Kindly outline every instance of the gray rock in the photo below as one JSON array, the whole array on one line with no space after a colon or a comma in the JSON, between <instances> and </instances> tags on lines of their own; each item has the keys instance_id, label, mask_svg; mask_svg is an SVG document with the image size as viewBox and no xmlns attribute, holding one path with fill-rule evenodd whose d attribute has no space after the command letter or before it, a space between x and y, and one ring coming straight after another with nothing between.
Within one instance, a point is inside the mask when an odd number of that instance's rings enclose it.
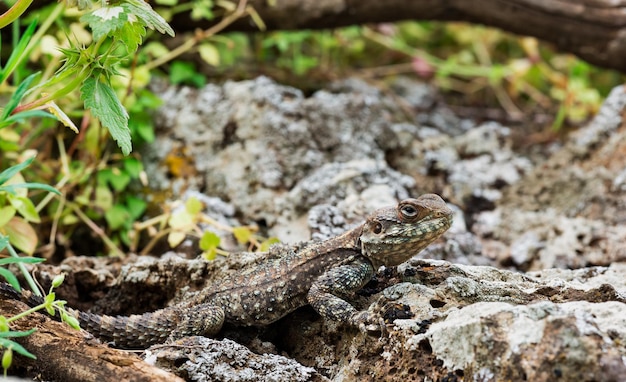
<instances>
[{"instance_id":1,"label":"gray rock","mask_svg":"<svg viewBox=\"0 0 626 382\"><path fill-rule=\"evenodd\" d=\"M313 368L304 366L293 360L276 354L256 354L233 341L226 339L220 341L203 337L189 337L180 340L170 345L159 345L147 350L147 361L151 363L185 377L189 380L201 382L217 381L230 382L271 382L292 381L297 382L320 381L328 381L328 379L321 375Z\"/></svg>"}]
</instances>

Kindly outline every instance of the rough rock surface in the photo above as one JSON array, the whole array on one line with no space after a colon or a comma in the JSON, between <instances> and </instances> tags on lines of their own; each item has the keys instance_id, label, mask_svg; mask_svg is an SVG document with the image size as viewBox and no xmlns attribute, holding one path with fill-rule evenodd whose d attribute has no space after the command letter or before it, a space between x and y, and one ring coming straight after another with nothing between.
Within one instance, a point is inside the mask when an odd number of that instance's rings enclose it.
<instances>
[{"instance_id":1,"label":"rough rock surface","mask_svg":"<svg viewBox=\"0 0 626 382\"><path fill-rule=\"evenodd\" d=\"M624 381L626 367L626 86L614 89L595 120L562 141L528 151L517 150L511 128L490 122L479 125L458 118L442 105L429 87L403 79L389 86L395 94L384 93L358 80L347 80L307 97L300 92L262 77L255 80L213 85L200 89L154 86L165 101L156 118L160 130L156 144L143 150L151 186L177 196L195 194L223 224L257 224L285 242L331 237L360 221L369 211L410 195L435 191L451 202L456 212L455 224L443 238L409 262L397 268L379 270L377 277L352 299L358 308L379 312L386 325L380 332L365 333L321 321L311 308L302 308L270 326L258 329L225 327L219 340L191 338L192 348L155 347L151 350L164 365L191 380L272 380L279 370L289 370L307 380L360 381L402 380L549 381L555 380ZM61 271L71 273L59 294L75 306L86 310L94 299L93 312L113 314L136 313L172 304L260 259L258 254L235 255L210 263L200 259L186 261L173 252L158 259L130 257L123 261L73 258L58 267L38 266L44 283Z\"/></svg>"},{"instance_id":2,"label":"rough rock surface","mask_svg":"<svg viewBox=\"0 0 626 382\"><path fill-rule=\"evenodd\" d=\"M626 87L615 88L594 120L562 141L524 151L516 149L510 128L491 122L478 125L458 118L437 101L431 88L404 79L390 85L394 95L384 93L358 80L347 80L307 97L295 89L280 86L264 77L253 80L200 89L156 87L166 102L157 117L162 131L157 145L145 155L153 170L168 165L167 155L183 152L196 167L190 176L158 179L155 185L165 189L195 188L229 202L244 222L256 221L267 225L269 232L286 241L308 240L307 230L320 239L337 234L359 220L369 210L409 195L435 191L451 201L457 210L456 222L445 237L420 254L421 260L381 272L355 301L363 309L382 310L388 329L374 336L322 323L310 310L302 309L263 332L280 351L336 381L369 380L622 380L626 372L626 214ZM254 349L254 342L227 330L227 335ZM529 272L522 274L487 266Z\"/></svg>"},{"instance_id":3,"label":"rough rock surface","mask_svg":"<svg viewBox=\"0 0 626 382\"><path fill-rule=\"evenodd\" d=\"M271 354L256 354L236 342L226 339L220 341L204 337L189 337L180 340L171 345L159 346L148 352L147 361L167 369L180 370L187 379L200 382L209 381L254 382L279 382L283 381L306 382L329 381L327 377L322 376L313 368L303 366L291 359L282 356Z\"/></svg>"}]
</instances>

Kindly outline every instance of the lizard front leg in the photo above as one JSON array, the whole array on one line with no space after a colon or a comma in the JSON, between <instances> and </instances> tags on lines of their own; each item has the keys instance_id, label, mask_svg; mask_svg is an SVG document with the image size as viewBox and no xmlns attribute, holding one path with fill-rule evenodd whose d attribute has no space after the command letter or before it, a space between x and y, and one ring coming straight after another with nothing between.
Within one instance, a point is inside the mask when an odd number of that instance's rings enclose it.
<instances>
[{"instance_id":1,"label":"lizard front leg","mask_svg":"<svg viewBox=\"0 0 626 382\"><path fill-rule=\"evenodd\" d=\"M318 277L313 283L307 295L307 299L309 303L323 318L335 321L354 323L352 318L357 314L357 310L349 303L342 298L356 291L362 287L372 278L374 271L372 264L367 260L363 258L358 258L351 263L333 268Z\"/></svg>"}]
</instances>

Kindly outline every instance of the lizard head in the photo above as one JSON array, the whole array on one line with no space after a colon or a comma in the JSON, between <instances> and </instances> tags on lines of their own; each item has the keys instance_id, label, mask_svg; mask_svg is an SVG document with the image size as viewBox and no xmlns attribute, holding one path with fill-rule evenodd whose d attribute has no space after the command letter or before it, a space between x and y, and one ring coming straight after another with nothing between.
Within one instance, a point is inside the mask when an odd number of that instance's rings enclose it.
<instances>
[{"instance_id":1,"label":"lizard head","mask_svg":"<svg viewBox=\"0 0 626 382\"><path fill-rule=\"evenodd\" d=\"M371 261L376 268L382 265L392 266L397 265L407 260L422 250L444 233L452 225L453 212L439 196L434 194L426 194L414 199L407 199L400 202L397 206L378 209L369 216L363 226L360 237L362 253Z\"/></svg>"}]
</instances>

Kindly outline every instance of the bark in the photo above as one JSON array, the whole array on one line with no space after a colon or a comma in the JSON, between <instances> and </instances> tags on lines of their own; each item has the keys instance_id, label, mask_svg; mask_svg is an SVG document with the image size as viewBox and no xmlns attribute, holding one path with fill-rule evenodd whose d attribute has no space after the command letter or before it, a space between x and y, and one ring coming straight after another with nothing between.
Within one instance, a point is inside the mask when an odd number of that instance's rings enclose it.
<instances>
[{"instance_id":1,"label":"bark","mask_svg":"<svg viewBox=\"0 0 626 382\"><path fill-rule=\"evenodd\" d=\"M180 381L184 381L170 373L149 364L145 362L135 354L128 352L110 348L87 335L83 332L72 329L68 325L51 320L44 314L36 313L19 320L11 326L12 330L23 331L34 327L38 329L29 336L15 339L38 358L34 360L18 355L14 351L14 358L10 373L14 373L20 370L30 376L36 376L42 380L55 381L82 381L86 382L123 381ZM0 312L7 317L28 309L26 305L20 302L7 300L0 300Z\"/></svg>"},{"instance_id":2,"label":"bark","mask_svg":"<svg viewBox=\"0 0 626 382\"><path fill-rule=\"evenodd\" d=\"M253 6L270 30L281 29L314 29L331 28L355 24L389 22L405 20L465 21L491 26L522 35L533 36L554 44L560 50L573 53L593 64L626 72L626 0L451 0L447 1L429 0L275 0L275 6L270 6L271 2L267 0L249 0L249 4ZM179 14L171 22L176 30L181 31L208 28L211 23L191 20L188 14ZM255 30L255 25L247 18L235 24L230 30Z\"/></svg>"},{"instance_id":3,"label":"bark","mask_svg":"<svg viewBox=\"0 0 626 382\"><path fill-rule=\"evenodd\" d=\"M626 72L626 0L414 0L248 0L270 30L313 29L325 29L357 24L391 22L409 20L462 21L495 27L521 35L532 36L554 44L558 50L572 53L593 64ZM177 32L207 29L216 22L191 20L189 12L176 14L170 23ZM228 30L251 31L258 30L250 18L246 18L235 23ZM35 2L30 8L37 8L53 2L49 0ZM1 3L0 12L8 8Z\"/></svg>"}]
</instances>

